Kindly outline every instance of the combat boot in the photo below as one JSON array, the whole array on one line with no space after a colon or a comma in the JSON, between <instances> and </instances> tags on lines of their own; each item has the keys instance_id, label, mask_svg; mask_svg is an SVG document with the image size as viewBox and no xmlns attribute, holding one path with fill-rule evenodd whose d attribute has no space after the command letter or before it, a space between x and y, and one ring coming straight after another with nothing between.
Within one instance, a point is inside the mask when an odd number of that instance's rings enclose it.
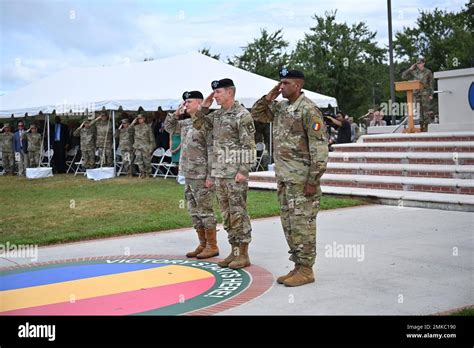
<instances>
[{"instance_id":1,"label":"combat boot","mask_svg":"<svg viewBox=\"0 0 474 348\"><path fill-rule=\"evenodd\" d=\"M298 270L300 266L299 264L295 264L294 269L290 271L290 272L285 275L281 276L277 278L277 282L280 284L283 284L285 280L295 275Z\"/></svg>"},{"instance_id":2,"label":"combat boot","mask_svg":"<svg viewBox=\"0 0 474 348\"><path fill-rule=\"evenodd\" d=\"M294 287L312 283L315 281L314 275L312 267L308 267L306 266L300 265L298 269L294 275L290 277L283 281L284 286Z\"/></svg>"},{"instance_id":3,"label":"combat boot","mask_svg":"<svg viewBox=\"0 0 474 348\"><path fill-rule=\"evenodd\" d=\"M214 228L205 230L206 245L203 251L197 255L198 260L199 259L203 259L212 257L220 255L219 254L219 250L217 246L217 232L215 226Z\"/></svg>"},{"instance_id":4,"label":"combat boot","mask_svg":"<svg viewBox=\"0 0 474 348\"><path fill-rule=\"evenodd\" d=\"M218 262L218 266L223 267L228 267L231 262L237 257L236 250L238 250L239 246L237 243L231 243L231 251L229 255L223 260Z\"/></svg>"},{"instance_id":5,"label":"combat boot","mask_svg":"<svg viewBox=\"0 0 474 348\"><path fill-rule=\"evenodd\" d=\"M248 249L249 243L240 243L239 249L239 253L232 261L229 265L228 267L232 269L238 269L246 267L251 265L248 253Z\"/></svg>"},{"instance_id":6,"label":"combat boot","mask_svg":"<svg viewBox=\"0 0 474 348\"><path fill-rule=\"evenodd\" d=\"M186 256L187 257L192 258L190 257L195 257L200 253L203 251L206 246L206 239L205 232L204 228L197 229L197 233L199 241L199 245L197 246L195 250L187 253Z\"/></svg>"}]
</instances>

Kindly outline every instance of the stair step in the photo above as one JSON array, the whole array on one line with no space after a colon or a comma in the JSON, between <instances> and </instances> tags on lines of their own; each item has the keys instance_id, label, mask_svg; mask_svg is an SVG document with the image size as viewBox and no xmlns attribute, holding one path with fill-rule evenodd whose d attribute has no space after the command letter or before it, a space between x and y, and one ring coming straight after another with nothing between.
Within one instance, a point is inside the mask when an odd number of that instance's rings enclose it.
<instances>
[{"instance_id":1,"label":"stair step","mask_svg":"<svg viewBox=\"0 0 474 348\"><path fill-rule=\"evenodd\" d=\"M465 211L474 212L474 196L462 194L452 194L425 192L390 190L345 187L325 186L320 186L323 194L361 197L366 198L377 203L395 205L401 207L416 207L460 211ZM250 181L248 186L252 189L277 190L277 183L258 182Z\"/></svg>"},{"instance_id":2,"label":"stair step","mask_svg":"<svg viewBox=\"0 0 474 348\"><path fill-rule=\"evenodd\" d=\"M360 188L381 189L410 191L433 192L463 194L470 195L474 194L474 180L464 179L440 178L430 178L428 181L426 178L418 177L390 176L364 175L356 175L334 174L324 174L321 180L321 185L328 186L356 187Z\"/></svg>"},{"instance_id":3,"label":"stair step","mask_svg":"<svg viewBox=\"0 0 474 348\"><path fill-rule=\"evenodd\" d=\"M467 141L459 142L418 142L369 142L342 144L333 145L334 152L448 152L452 153L467 152L474 152L474 142Z\"/></svg>"},{"instance_id":4,"label":"stair step","mask_svg":"<svg viewBox=\"0 0 474 348\"><path fill-rule=\"evenodd\" d=\"M360 137L361 141L365 143L376 142L414 142L418 141L431 142L440 142L448 141L452 142L465 141L474 141L474 132L439 132L435 133L425 133L403 134L398 133L394 134L388 134L366 135Z\"/></svg>"},{"instance_id":5,"label":"stair step","mask_svg":"<svg viewBox=\"0 0 474 348\"><path fill-rule=\"evenodd\" d=\"M328 166L325 174L336 174L359 175L374 175L393 176L445 178L466 179L474 179L474 166L438 165L406 164L388 164L366 163L361 163L329 162Z\"/></svg>"},{"instance_id":6,"label":"stair step","mask_svg":"<svg viewBox=\"0 0 474 348\"><path fill-rule=\"evenodd\" d=\"M474 153L468 153L464 152L454 153L420 152L329 152L329 162L363 163L371 163L414 164L425 164L448 165L474 165Z\"/></svg>"}]
</instances>

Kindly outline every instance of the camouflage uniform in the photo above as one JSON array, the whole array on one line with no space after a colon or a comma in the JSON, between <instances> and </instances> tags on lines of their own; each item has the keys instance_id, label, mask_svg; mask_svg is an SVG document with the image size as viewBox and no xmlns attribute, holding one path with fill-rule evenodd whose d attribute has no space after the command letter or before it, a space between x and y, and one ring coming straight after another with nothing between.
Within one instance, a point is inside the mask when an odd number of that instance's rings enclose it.
<instances>
[{"instance_id":1,"label":"camouflage uniform","mask_svg":"<svg viewBox=\"0 0 474 348\"><path fill-rule=\"evenodd\" d=\"M419 115L420 119L420 127L422 131L427 131L428 125L433 122L433 118L430 99L433 95L433 75L431 71L425 67L423 70L416 69L412 70L408 69L401 74L403 79L417 80L421 81L423 88L414 92L414 102L420 106L420 111Z\"/></svg>"},{"instance_id":2,"label":"camouflage uniform","mask_svg":"<svg viewBox=\"0 0 474 348\"><path fill-rule=\"evenodd\" d=\"M39 132L34 134L29 132L23 135L27 142L28 162L27 168L28 167L32 168L40 166L39 165L40 157L41 154L42 136Z\"/></svg>"},{"instance_id":3,"label":"camouflage uniform","mask_svg":"<svg viewBox=\"0 0 474 348\"><path fill-rule=\"evenodd\" d=\"M203 129L199 130L193 128L191 118L183 120L178 120L174 113L169 113L165 121L165 129L168 133L172 134L180 129L182 142L180 161L180 175L184 176L186 180L185 189L185 197L187 202L189 214L191 215L195 230L205 229L207 230L216 228L216 221L213 208L213 203L215 192L214 186L210 189L205 187L205 180L210 179L211 167L207 157L212 155L212 133Z\"/></svg>"},{"instance_id":4,"label":"camouflage uniform","mask_svg":"<svg viewBox=\"0 0 474 348\"><path fill-rule=\"evenodd\" d=\"M132 126L134 131L134 141L133 146L135 159L134 160L134 164L138 165L141 175L145 175L147 176L151 174L151 159L152 153L155 147L155 139L151 127L147 124L137 124Z\"/></svg>"},{"instance_id":5,"label":"camouflage uniform","mask_svg":"<svg viewBox=\"0 0 474 348\"><path fill-rule=\"evenodd\" d=\"M13 140L14 136L12 132L6 133L0 133L0 140L2 151L2 158L4 170L5 174L9 174L14 175L14 163Z\"/></svg>"},{"instance_id":6,"label":"camouflage uniform","mask_svg":"<svg viewBox=\"0 0 474 348\"><path fill-rule=\"evenodd\" d=\"M169 113L165 120L165 130L171 135L175 133L180 132L181 145L179 163L179 169L178 176L184 176L183 171L183 167L182 163L183 153L187 145L185 141L187 135L189 131L193 128L192 123L192 119L190 118L179 120L176 119L175 113Z\"/></svg>"},{"instance_id":7,"label":"camouflage uniform","mask_svg":"<svg viewBox=\"0 0 474 348\"><path fill-rule=\"evenodd\" d=\"M96 129L96 146L99 152L100 163L107 167L112 167L114 162L113 155L113 136L112 121L99 119L94 125Z\"/></svg>"},{"instance_id":8,"label":"camouflage uniform","mask_svg":"<svg viewBox=\"0 0 474 348\"><path fill-rule=\"evenodd\" d=\"M73 136L80 136L80 145L82 157L82 160L86 169L91 169L95 167L95 163L96 135L96 131L95 127L91 126L92 127L86 128L87 127L78 128L74 131Z\"/></svg>"},{"instance_id":9,"label":"camouflage uniform","mask_svg":"<svg viewBox=\"0 0 474 348\"><path fill-rule=\"evenodd\" d=\"M197 129L204 129L213 132L213 152L209 159L212 165L211 177L216 178L215 184L222 214L224 227L228 233L228 239L231 245L247 244L251 242L251 228L250 219L246 209L248 182L236 183L235 178L237 173L247 176L256 156L254 135L255 131L254 123L248 111L236 101L228 111L222 108L210 113L208 108L202 108L193 120L193 126Z\"/></svg>"},{"instance_id":10,"label":"camouflage uniform","mask_svg":"<svg viewBox=\"0 0 474 348\"><path fill-rule=\"evenodd\" d=\"M314 265L316 254L316 218L319 208L321 194L320 179L325 170L328 156L328 144L325 126L321 112L313 102L302 94L292 105L287 101L269 102L263 97L256 102L251 111L253 119L262 122L273 122L274 148L278 150L274 154L276 175L278 183L278 195L281 211L281 220L286 239L289 246L290 259L296 264L310 267ZM317 189L316 194L308 197L304 195L305 184L314 185Z\"/></svg>"},{"instance_id":11,"label":"camouflage uniform","mask_svg":"<svg viewBox=\"0 0 474 348\"><path fill-rule=\"evenodd\" d=\"M126 128L122 128L116 133L116 137L119 141L119 145L121 150L122 156L122 160L124 164L123 169L125 173L132 174L131 170L133 161L133 142L134 144L133 135L133 129L130 125Z\"/></svg>"}]
</instances>

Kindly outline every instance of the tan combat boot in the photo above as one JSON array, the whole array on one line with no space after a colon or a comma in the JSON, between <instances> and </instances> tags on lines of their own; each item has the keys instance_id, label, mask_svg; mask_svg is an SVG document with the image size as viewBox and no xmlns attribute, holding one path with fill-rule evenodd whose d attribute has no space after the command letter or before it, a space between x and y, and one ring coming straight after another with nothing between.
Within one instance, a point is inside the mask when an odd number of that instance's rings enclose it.
<instances>
[{"instance_id":1,"label":"tan combat boot","mask_svg":"<svg viewBox=\"0 0 474 348\"><path fill-rule=\"evenodd\" d=\"M224 268L229 266L229 265L234 259L237 255L239 247L239 244L235 243L231 243L231 250L229 255L223 260L218 262L218 266L222 267Z\"/></svg>"},{"instance_id":2,"label":"tan combat boot","mask_svg":"<svg viewBox=\"0 0 474 348\"><path fill-rule=\"evenodd\" d=\"M206 246L206 239L205 232L204 228L202 228L197 230L198 237L199 241L199 244L197 248L193 251L187 253L186 256L187 257L195 257L200 253L203 251Z\"/></svg>"},{"instance_id":3,"label":"tan combat boot","mask_svg":"<svg viewBox=\"0 0 474 348\"><path fill-rule=\"evenodd\" d=\"M214 257L219 255L219 250L217 246L217 232L215 226L214 228L205 230L206 244L206 245L203 251L196 256L198 259L202 259Z\"/></svg>"},{"instance_id":4,"label":"tan combat boot","mask_svg":"<svg viewBox=\"0 0 474 348\"><path fill-rule=\"evenodd\" d=\"M283 285L291 287L299 286L307 284L312 283L315 281L313 270L311 267L300 265L298 269L294 275L290 277L283 281Z\"/></svg>"},{"instance_id":5,"label":"tan combat boot","mask_svg":"<svg viewBox=\"0 0 474 348\"><path fill-rule=\"evenodd\" d=\"M240 243L239 249L239 253L230 263L228 267L234 269L238 269L246 267L251 265L248 253L248 249L249 243Z\"/></svg>"},{"instance_id":6,"label":"tan combat boot","mask_svg":"<svg viewBox=\"0 0 474 348\"><path fill-rule=\"evenodd\" d=\"M289 272L288 274L281 276L277 278L277 282L280 284L283 284L285 280L295 275L298 270L300 266L299 264L295 264L295 265L294 269Z\"/></svg>"}]
</instances>

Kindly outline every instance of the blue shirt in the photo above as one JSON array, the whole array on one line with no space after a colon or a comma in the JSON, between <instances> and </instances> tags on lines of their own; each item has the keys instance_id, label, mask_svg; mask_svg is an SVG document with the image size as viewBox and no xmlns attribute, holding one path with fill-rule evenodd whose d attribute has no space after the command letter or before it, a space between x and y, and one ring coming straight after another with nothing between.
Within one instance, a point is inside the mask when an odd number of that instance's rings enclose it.
<instances>
[{"instance_id":1,"label":"blue shirt","mask_svg":"<svg viewBox=\"0 0 474 348\"><path fill-rule=\"evenodd\" d=\"M60 134L61 124L57 123L55 125L55 141L60 141Z\"/></svg>"}]
</instances>

